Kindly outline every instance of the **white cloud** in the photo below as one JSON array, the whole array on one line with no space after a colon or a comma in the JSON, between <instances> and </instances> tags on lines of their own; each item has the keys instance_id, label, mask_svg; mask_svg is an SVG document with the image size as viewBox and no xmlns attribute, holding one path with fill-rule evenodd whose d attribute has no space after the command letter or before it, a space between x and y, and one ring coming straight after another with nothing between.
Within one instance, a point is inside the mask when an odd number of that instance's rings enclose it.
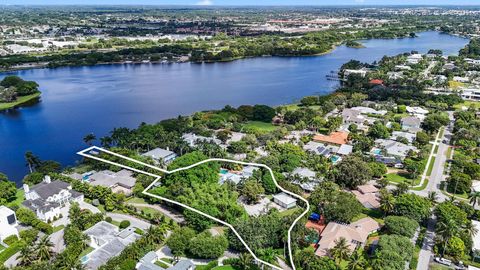
<instances>
[{"instance_id":1,"label":"white cloud","mask_svg":"<svg viewBox=\"0 0 480 270\"><path fill-rule=\"evenodd\" d=\"M213 1L211 0L200 0L200 1L195 4L197 5L213 5Z\"/></svg>"}]
</instances>

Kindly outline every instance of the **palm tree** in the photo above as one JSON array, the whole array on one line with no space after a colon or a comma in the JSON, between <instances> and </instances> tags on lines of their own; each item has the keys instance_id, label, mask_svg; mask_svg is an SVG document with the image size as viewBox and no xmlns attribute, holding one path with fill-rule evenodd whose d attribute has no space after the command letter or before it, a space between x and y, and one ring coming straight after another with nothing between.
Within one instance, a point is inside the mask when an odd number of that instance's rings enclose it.
<instances>
[{"instance_id":1,"label":"palm tree","mask_svg":"<svg viewBox=\"0 0 480 270\"><path fill-rule=\"evenodd\" d=\"M480 200L480 191L472 191L468 196L469 200L470 198L470 202L474 208L475 206Z\"/></svg>"},{"instance_id":2,"label":"palm tree","mask_svg":"<svg viewBox=\"0 0 480 270\"><path fill-rule=\"evenodd\" d=\"M429 192L428 193L428 198L431 203L434 204L436 203L438 199L438 195L436 191L431 191Z\"/></svg>"},{"instance_id":3,"label":"palm tree","mask_svg":"<svg viewBox=\"0 0 480 270\"><path fill-rule=\"evenodd\" d=\"M347 269L352 270L362 270L366 268L366 262L362 254L358 249L356 252L355 252L350 256Z\"/></svg>"},{"instance_id":4,"label":"palm tree","mask_svg":"<svg viewBox=\"0 0 480 270\"><path fill-rule=\"evenodd\" d=\"M86 134L88 135L84 136L83 140L87 145L91 146L93 141L97 140L96 139L96 137L93 133L89 133L91 134Z\"/></svg>"},{"instance_id":5,"label":"palm tree","mask_svg":"<svg viewBox=\"0 0 480 270\"><path fill-rule=\"evenodd\" d=\"M456 221L452 219L445 219L447 220L440 221L437 225L437 233L442 239L443 244L444 242L444 246L442 252L442 257L444 256L445 250L449 240L459 232L459 228Z\"/></svg>"},{"instance_id":6,"label":"palm tree","mask_svg":"<svg viewBox=\"0 0 480 270\"><path fill-rule=\"evenodd\" d=\"M249 270L253 269L252 265L253 259L253 257L248 253L243 253L239 256L238 265L240 269Z\"/></svg>"},{"instance_id":7,"label":"palm tree","mask_svg":"<svg viewBox=\"0 0 480 270\"><path fill-rule=\"evenodd\" d=\"M108 136L105 136L100 138L100 142L102 146L102 147L106 148L110 147L113 142L113 139L112 138Z\"/></svg>"},{"instance_id":8,"label":"palm tree","mask_svg":"<svg viewBox=\"0 0 480 270\"><path fill-rule=\"evenodd\" d=\"M470 221L463 226L463 228L464 232L472 238L479 232L478 228Z\"/></svg>"},{"instance_id":9,"label":"palm tree","mask_svg":"<svg viewBox=\"0 0 480 270\"><path fill-rule=\"evenodd\" d=\"M276 258L276 253L274 249L270 247L263 250L262 250L261 254L261 258L265 261L270 263L274 263L274 262Z\"/></svg>"},{"instance_id":10,"label":"palm tree","mask_svg":"<svg viewBox=\"0 0 480 270\"><path fill-rule=\"evenodd\" d=\"M34 173L32 172L34 171L36 166L37 166L41 163L40 159L36 156L30 151L28 151L25 153L25 157L27 164L26 164L29 168L30 173Z\"/></svg>"},{"instance_id":11,"label":"palm tree","mask_svg":"<svg viewBox=\"0 0 480 270\"><path fill-rule=\"evenodd\" d=\"M393 212L394 209L395 199L393 195L389 193L385 193L387 194L383 194L380 199L380 206L381 210L385 213L383 214L386 215L392 212Z\"/></svg>"},{"instance_id":12,"label":"palm tree","mask_svg":"<svg viewBox=\"0 0 480 270\"><path fill-rule=\"evenodd\" d=\"M29 265L36 259L34 256L34 252L32 246L29 246L25 245L20 249L20 253L17 259L19 261L19 265L21 265L25 266Z\"/></svg>"},{"instance_id":13,"label":"palm tree","mask_svg":"<svg viewBox=\"0 0 480 270\"><path fill-rule=\"evenodd\" d=\"M331 249L329 251L330 256L338 263L339 263L343 260L347 260L350 255L350 251L349 246L347 240L343 237L342 237L335 241L335 246Z\"/></svg>"},{"instance_id":14,"label":"palm tree","mask_svg":"<svg viewBox=\"0 0 480 270\"><path fill-rule=\"evenodd\" d=\"M48 237L49 236L43 236L39 241L36 246L36 254L39 261L43 261L48 260L53 256L53 252L52 249L53 245L50 241Z\"/></svg>"}]
</instances>

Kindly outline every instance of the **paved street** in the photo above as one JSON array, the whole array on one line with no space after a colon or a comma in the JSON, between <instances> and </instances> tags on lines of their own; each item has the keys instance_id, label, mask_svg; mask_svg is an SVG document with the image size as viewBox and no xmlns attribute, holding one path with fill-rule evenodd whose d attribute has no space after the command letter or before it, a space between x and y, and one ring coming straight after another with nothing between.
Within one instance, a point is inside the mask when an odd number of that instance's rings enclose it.
<instances>
[{"instance_id":1,"label":"paved street","mask_svg":"<svg viewBox=\"0 0 480 270\"><path fill-rule=\"evenodd\" d=\"M434 216L432 216L429 220L428 222L426 234L419 255L417 267L416 269L419 270L428 270L428 268L432 255L432 249L434 245L435 231L436 220Z\"/></svg>"},{"instance_id":2,"label":"paved street","mask_svg":"<svg viewBox=\"0 0 480 270\"><path fill-rule=\"evenodd\" d=\"M185 222L183 215L168 208L158 204L153 205L149 204L135 203L128 203L131 205L137 207L146 207L157 210L158 211L178 223L182 223Z\"/></svg>"}]
</instances>

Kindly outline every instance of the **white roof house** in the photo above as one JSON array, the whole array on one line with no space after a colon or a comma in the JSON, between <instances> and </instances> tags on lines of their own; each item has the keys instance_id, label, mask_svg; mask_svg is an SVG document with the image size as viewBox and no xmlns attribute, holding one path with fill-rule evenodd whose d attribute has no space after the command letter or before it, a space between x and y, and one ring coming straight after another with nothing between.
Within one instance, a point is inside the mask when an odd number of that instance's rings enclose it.
<instances>
[{"instance_id":1,"label":"white roof house","mask_svg":"<svg viewBox=\"0 0 480 270\"><path fill-rule=\"evenodd\" d=\"M356 106L358 107L352 107L351 110L355 110L360 112L362 114L368 114L383 115L387 114L387 111L385 110L378 110L368 107L360 106Z\"/></svg>"},{"instance_id":2,"label":"white roof house","mask_svg":"<svg viewBox=\"0 0 480 270\"><path fill-rule=\"evenodd\" d=\"M399 157L397 158L403 159L406 157L409 151L417 151L417 148L413 146L408 145L398 142L392 140L378 139L376 141L375 139L375 144L380 148L384 149L387 155L388 156Z\"/></svg>"},{"instance_id":3,"label":"white roof house","mask_svg":"<svg viewBox=\"0 0 480 270\"><path fill-rule=\"evenodd\" d=\"M411 114L428 114L429 112L429 111L420 107L416 107L406 106L406 111Z\"/></svg>"},{"instance_id":4,"label":"white roof house","mask_svg":"<svg viewBox=\"0 0 480 270\"><path fill-rule=\"evenodd\" d=\"M17 226L17 221L16 216L14 211L9 208L5 206L0 206L0 241L2 241L6 238L12 235L17 235L18 237L18 231L15 226Z\"/></svg>"},{"instance_id":5,"label":"white roof house","mask_svg":"<svg viewBox=\"0 0 480 270\"><path fill-rule=\"evenodd\" d=\"M392 134L393 135L389 138L392 140L397 140L398 137L402 137L407 139L409 143L411 143L415 140L416 136L416 134L408 132L398 131L393 131Z\"/></svg>"},{"instance_id":6,"label":"white roof house","mask_svg":"<svg viewBox=\"0 0 480 270\"><path fill-rule=\"evenodd\" d=\"M338 156L339 155L345 156L351 154L353 150L353 146L352 145L344 144L340 146L337 152Z\"/></svg>"},{"instance_id":7,"label":"white roof house","mask_svg":"<svg viewBox=\"0 0 480 270\"><path fill-rule=\"evenodd\" d=\"M170 162L174 160L177 156L174 152L170 151L169 149L155 148L141 155L143 156L150 157L155 160L164 162L165 164Z\"/></svg>"},{"instance_id":8,"label":"white roof house","mask_svg":"<svg viewBox=\"0 0 480 270\"><path fill-rule=\"evenodd\" d=\"M188 146L194 147L196 146L198 142L203 141L220 145L221 143L221 141L220 140L213 137L208 137L197 135L193 133L187 133L182 135L182 139L190 145Z\"/></svg>"},{"instance_id":9,"label":"white roof house","mask_svg":"<svg viewBox=\"0 0 480 270\"><path fill-rule=\"evenodd\" d=\"M274 202L276 203L284 208L288 209L292 208L296 206L296 199L287 194L282 192L273 196Z\"/></svg>"},{"instance_id":10,"label":"white roof house","mask_svg":"<svg viewBox=\"0 0 480 270\"><path fill-rule=\"evenodd\" d=\"M480 252L480 234L476 233L472 238L472 243L473 241L472 247L472 251L479 250ZM474 220L472 220L472 225L478 230L480 230L480 221Z\"/></svg>"}]
</instances>

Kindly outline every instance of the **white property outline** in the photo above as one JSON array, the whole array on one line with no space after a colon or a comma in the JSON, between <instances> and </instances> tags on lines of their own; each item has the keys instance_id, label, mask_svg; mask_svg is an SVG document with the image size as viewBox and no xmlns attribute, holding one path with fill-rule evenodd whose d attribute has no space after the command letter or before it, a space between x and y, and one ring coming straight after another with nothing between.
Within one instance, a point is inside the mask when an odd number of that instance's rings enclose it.
<instances>
[{"instance_id":1,"label":"white property outline","mask_svg":"<svg viewBox=\"0 0 480 270\"><path fill-rule=\"evenodd\" d=\"M142 191L143 194L168 202L178 205L215 221L228 227L232 230L256 261L260 262L275 269L282 270L281 268L262 260L257 257L240 235L231 224L214 217L182 203L154 194L147 192L151 187L160 180L161 176L144 171L121 164L100 158L86 153L95 150L113 155L133 162L145 166L162 172L166 174L171 174L180 171L187 170L205 163L215 161L233 163L250 166L262 167L268 170L272 178L274 183L281 191L301 200L306 204L306 210L298 217L297 217L289 228L288 233L288 250L290 258L290 263L293 270L296 270L294 262L291 244L291 232L300 219L304 217L310 210L310 205L308 201L300 195L289 191L280 186L277 181L271 168L266 165L257 163L251 163L227 159L215 158L210 158L182 168L178 168L174 170L170 171L148 164L132 158L127 157L117 153L96 146L92 146L76 153L79 155L120 167L140 173L151 176L156 178L149 186Z\"/></svg>"}]
</instances>

